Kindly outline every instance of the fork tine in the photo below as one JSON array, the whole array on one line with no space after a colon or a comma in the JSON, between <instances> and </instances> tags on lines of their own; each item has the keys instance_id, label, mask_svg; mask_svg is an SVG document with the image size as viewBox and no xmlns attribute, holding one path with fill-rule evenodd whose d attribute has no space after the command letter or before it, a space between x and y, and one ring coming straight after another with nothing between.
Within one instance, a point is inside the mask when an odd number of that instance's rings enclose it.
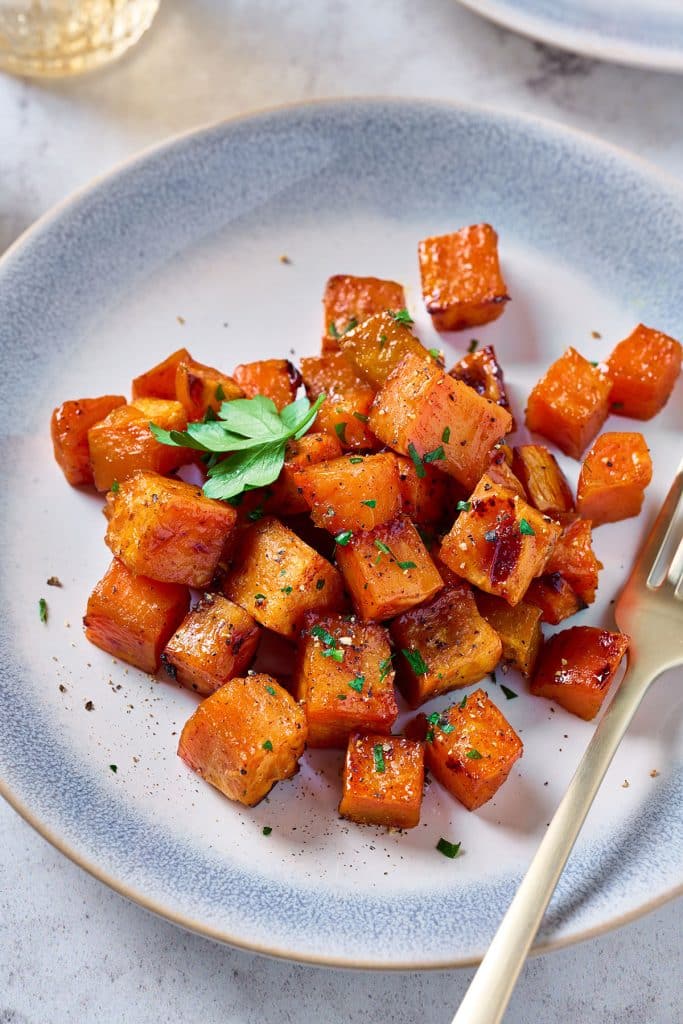
<instances>
[{"instance_id":1,"label":"fork tine","mask_svg":"<svg viewBox=\"0 0 683 1024\"><path fill-rule=\"evenodd\" d=\"M641 550L633 572L633 577L646 578L646 585L652 589L657 588L665 579L670 566L673 545L679 539L676 535L677 513L683 491L683 462L679 467L678 471L652 529Z\"/></svg>"},{"instance_id":2,"label":"fork tine","mask_svg":"<svg viewBox=\"0 0 683 1024\"><path fill-rule=\"evenodd\" d=\"M675 596L679 597L683 596L683 538L682 536L672 562L668 574L668 579L675 588Z\"/></svg>"}]
</instances>

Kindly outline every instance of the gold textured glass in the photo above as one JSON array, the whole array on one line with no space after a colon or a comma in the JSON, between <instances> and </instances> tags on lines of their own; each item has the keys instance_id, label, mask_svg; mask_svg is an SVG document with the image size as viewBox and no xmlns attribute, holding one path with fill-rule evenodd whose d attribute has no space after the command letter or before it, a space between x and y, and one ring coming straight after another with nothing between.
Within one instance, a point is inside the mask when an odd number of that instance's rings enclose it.
<instances>
[{"instance_id":1,"label":"gold textured glass","mask_svg":"<svg viewBox=\"0 0 683 1024\"><path fill-rule=\"evenodd\" d=\"M159 6L159 0L0 0L0 68L17 74L33 76L65 76L89 70L116 58L137 41L150 24Z\"/></svg>"}]
</instances>

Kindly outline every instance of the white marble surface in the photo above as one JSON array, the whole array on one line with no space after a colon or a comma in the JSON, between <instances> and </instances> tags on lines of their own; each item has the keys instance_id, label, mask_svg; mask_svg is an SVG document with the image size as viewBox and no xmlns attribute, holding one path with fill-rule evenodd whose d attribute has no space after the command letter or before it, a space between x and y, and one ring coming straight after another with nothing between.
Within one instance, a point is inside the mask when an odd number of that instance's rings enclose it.
<instances>
[{"instance_id":1,"label":"white marble surface","mask_svg":"<svg viewBox=\"0 0 683 1024\"><path fill-rule=\"evenodd\" d=\"M0 252L52 204L118 162L165 137L217 119L279 103L338 95L386 94L451 98L544 116L593 133L645 156L667 172L683 177L683 78L605 65L548 49L497 28L447 0L353 2L349 0L163 0L161 13L147 38L119 64L88 78L44 85L0 77ZM145 1024L165 1020L258 1024L275 1019L303 1024L337 1021L448 1022L471 971L419 975L336 972L269 961L218 946L160 921L105 889L50 848L5 805L0 809L0 1024L62 1024L82 1022ZM669 905L618 931L528 963L506 1018L509 1024L548 1024L568 1020L583 1024L672 1024L683 1016L680 988L681 952L680 905Z\"/></svg>"}]
</instances>

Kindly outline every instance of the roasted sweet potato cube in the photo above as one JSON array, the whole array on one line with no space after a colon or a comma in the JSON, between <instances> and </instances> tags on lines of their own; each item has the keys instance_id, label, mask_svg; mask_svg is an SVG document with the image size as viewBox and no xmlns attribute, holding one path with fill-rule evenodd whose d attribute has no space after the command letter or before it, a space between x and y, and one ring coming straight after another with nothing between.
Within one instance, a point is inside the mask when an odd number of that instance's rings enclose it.
<instances>
[{"instance_id":1,"label":"roasted sweet potato cube","mask_svg":"<svg viewBox=\"0 0 683 1024\"><path fill-rule=\"evenodd\" d=\"M115 481L122 482L138 471L146 470L166 474L193 459L195 454L189 449L163 445L154 438L149 428L150 421L167 430L184 431L187 425L187 418L181 403L159 399L141 398L130 405L117 407L103 420L91 427L88 432L88 443L95 487L100 491L108 491Z\"/></svg>"},{"instance_id":2,"label":"roasted sweet potato cube","mask_svg":"<svg viewBox=\"0 0 683 1024\"><path fill-rule=\"evenodd\" d=\"M641 509L645 490L652 478L652 464L648 447L642 434L635 432L609 432L601 435L586 456L581 468L577 489L577 509L582 517L591 520L593 527L609 522L614 522L638 515Z\"/></svg>"},{"instance_id":3,"label":"roasted sweet potato cube","mask_svg":"<svg viewBox=\"0 0 683 1024\"><path fill-rule=\"evenodd\" d=\"M442 541L440 557L450 569L482 590L504 598L513 607L522 599L532 579L541 573L561 532L560 525L542 515L516 494L507 489L492 486L485 476L468 501L469 508L460 512L451 530Z\"/></svg>"},{"instance_id":4,"label":"roasted sweet potato cube","mask_svg":"<svg viewBox=\"0 0 683 1024\"><path fill-rule=\"evenodd\" d=\"M424 300L436 329L441 331L459 330L484 324L500 317L509 298L500 268L498 254L498 236L489 224L478 224L465 227L451 234L427 238L419 243L418 254Z\"/></svg>"},{"instance_id":5,"label":"roasted sweet potato cube","mask_svg":"<svg viewBox=\"0 0 683 1024\"><path fill-rule=\"evenodd\" d=\"M262 625L282 635L294 638L298 621L306 611L330 612L345 611L346 604L341 576L335 568L276 518L265 517L244 530L238 545L235 564L226 578L223 589L226 596L249 612Z\"/></svg>"},{"instance_id":6,"label":"roasted sweet potato cube","mask_svg":"<svg viewBox=\"0 0 683 1024\"><path fill-rule=\"evenodd\" d=\"M594 553L592 546L592 523L588 520L578 518L564 527L561 535L557 542L545 567L546 574L561 573L575 592L586 605L594 603L598 582L598 575L603 566Z\"/></svg>"},{"instance_id":7,"label":"roasted sweet potato cube","mask_svg":"<svg viewBox=\"0 0 683 1024\"><path fill-rule=\"evenodd\" d=\"M368 386L358 386L328 398L323 404L318 413L315 422L316 430L337 436L344 451L367 451L380 447L367 425L374 394L373 389Z\"/></svg>"},{"instance_id":8,"label":"roasted sweet potato cube","mask_svg":"<svg viewBox=\"0 0 683 1024\"><path fill-rule=\"evenodd\" d=\"M176 371L180 362L192 363L192 358L187 348L180 348L146 372L133 379L132 384L132 395L133 399L148 397L169 400L174 400L176 396Z\"/></svg>"},{"instance_id":9,"label":"roasted sweet potato cube","mask_svg":"<svg viewBox=\"0 0 683 1024\"><path fill-rule=\"evenodd\" d=\"M454 484L445 474L440 473L430 465L423 466L424 472L419 475L415 463L408 457L396 456L399 475L399 483L403 512L417 525L429 528L437 526L449 515Z\"/></svg>"},{"instance_id":10,"label":"roasted sweet potato cube","mask_svg":"<svg viewBox=\"0 0 683 1024\"><path fill-rule=\"evenodd\" d=\"M100 397L66 401L53 410L51 421L51 435L55 459L62 470L67 481L74 486L94 483L88 443L88 432L91 427L105 419L113 410L126 405L124 396L105 395Z\"/></svg>"},{"instance_id":11,"label":"roasted sweet potato cube","mask_svg":"<svg viewBox=\"0 0 683 1024\"><path fill-rule=\"evenodd\" d=\"M298 473L299 487L311 511L311 518L316 526L326 529L334 535L345 530L370 530L395 518L401 508L401 496L397 461L393 454L387 452L363 457L348 456L312 465Z\"/></svg>"},{"instance_id":12,"label":"roasted sweet potato cube","mask_svg":"<svg viewBox=\"0 0 683 1024\"><path fill-rule=\"evenodd\" d=\"M155 581L132 573L115 558L89 597L84 618L85 635L91 642L114 656L150 673L157 671L163 649L187 612L189 605L189 590L183 586Z\"/></svg>"},{"instance_id":13,"label":"roasted sweet potato cube","mask_svg":"<svg viewBox=\"0 0 683 1024\"><path fill-rule=\"evenodd\" d=\"M476 691L442 713L436 713L427 720L429 727L425 749L426 764L433 776L459 801L469 810L475 810L491 799L506 780L514 764L522 755L524 744L501 712L482 689Z\"/></svg>"},{"instance_id":14,"label":"roasted sweet potato cube","mask_svg":"<svg viewBox=\"0 0 683 1024\"><path fill-rule=\"evenodd\" d=\"M255 655L261 630L247 612L221 595L211 593L205 595L187 615L168 643L160 659L168 675L185 687L205 695L211 694L231 678L245 674Z\"/></svg>"},{"instance_id":15,"label":"roasted sweet potato cube","mask_svg":"<svg viewBox=\"0 0 683 1024\"><path fill-rule=\"evenodd\" d=\"M503 371L498 361L493 345L487 345L468 353L450 369L449 374L455 378L462 381L472 388L483 397L505 408L512 414L504 380ZM514 431L514 417L512 427Z\"/></svg>"},{"instance_id":16,"label":"roasted sweet potato cube","mask_svg":"<svg viewBox=\"0 0 683 1024\"><path fill-rule=\"evenodd\" d=\"M361 824L400 828L412 828L419 824L424 781L424 743L396 736L354 734L349 741L343 771L343 793L339 808L340 815Z\"/></svg>"},{"instance_id":17,"label":"roasted sweet potato cube","mask_svg":"<svg viewBox=\"0 0 683 1024\"><path fill-rule=\"evenodd\" d=\"M350 734L357 731L389 733L398 713L393 686L394 675L388 633L377 623L363 623L352 617L335 615L322 617L315 613L309 613L303 618L298 644L297 663L294 676L294 693L304 704L308 726L308 745L312 747L330 747L345 748Z\"/></svg>"},{"instance_id":18,"label":"roasted sweet potato cube","mask_svg":"<svg viewBox=\"0 0 683 1024\"><path fill-rule=\"evenodd\" d=\"M532 675L543 641L541 626L541 609L524 601L520 602L513 608L503 599L477 590L475 598L480 613L498 635L502 644L502 664L516 668L527 678Z\"/></svg>"},{"instance_id":19,"label":"roasted sweet potato cube","mask_svg":"<svg viewBox=\"0 0 683 1024\"><path fill-rule=\"evenodd\" d=\"M190 768L229 798L251 807L266 796L276 782L292 777L298 770L298 762L304 750L307 732L305 716L302 709L286 690L268 674L255 674L242 678L231 679L202 702L183 728L178 747L178 754Z\"/></svg>"},{"instance_id":20,"label":"roasted sweet potato cube","mask_svg":"<svg viewBox=\"0 0 683 1024\"><path fill-rule=\"evenodd\" d=\"M301 375L291 362L285 359L269 359L237 365L233 373L233 379L248 399L259 394L271 399L280 411L286 406L294 401L301 381Z\"/></svg>"},{"instance_id":21,"label":"roasted sweet potato cube","mask_svg":"<svg viewBox=\"0 0 683 1024\"><path fill-rule=\"evenodd\" d=\"M179 583L199 589L208 587L213 579L220 559L237 519L236 511L227 503L204 497L200 487L154 473L138 472L121 484L111 503L111 511L105 540L112 553L132 571L160 581Z\"/></svg>"},{"instance_id":22,"label":"roasted sweet potato cube","mask_svg":"<svg viewBox=\"0 0 683 1024\"><path fill-rule=\"evenodd\" d=\"M461 582L458 586L446 588L432 600L397 617L391 624L391 632L397 651L397 674L399 686L410 707L414 708L439 695L454 689L471 685L493 670L500 660L502 645L497 634L479 613L469 584Z\"/></svg>"},{"instance_id":23,"label":"roasted sweet potato cube","mask_svg":"<svg viewBox=\"0 0 683 1024\"><path fill-rule=\"evenodd\" d=\"M434 358L415 336L403 319L397 320L392 312L382 312L363 320L358 326L344 334L339 341L342 352L351 362L364 380L376 389L382 385L391 371L409 354L425 360Z\"/></svg>"},{"instance_id":24,"label":"roasted sweet potato cube","mask_svg":"<svg viewBox=\"0 0 683 1024\"><path fill-rule=\"evenodd\" d=\"M577 626L559 632L547 641L540 657L531 686L531 693L554 701L572 713L586 720L592 720L600 709L619 665L629 646L629 636L587 626Z\"/></svg>"},{"instance_id":25,"label":"roasted sweet potato cube","mask_svg":"<svg viewBox=\"0 0 683 1024\"><path fill-rule=\"evenodd\" d=\"M554 456L542 445L523 445L514 448L513 471L524 487L530 504L543 513L555 518L573 511L574 505L572 493L568 483Z\"/></svg>"},{"instance_id":26,"label":"roasted sweet potato cube","mask_svg":"<svg viewBox=\"0 0 683 1024\"><path fill-rule=\"evenodd\" d=\"M342 453L341 446L336 436L324 433L309 433L300 439L287 442L285 461L279 477L270 487L271 494L266 503L268 509L278 516L291 516L308 512L308 505L300 485L301 471L311 466L339 458Z\"/></svg>"},{"instance_id":27,"label":"roasted sweet potato cube","mask_svg":"<svg viewBox=\"0 0 683 1024\"><path fill-rule=\"evenodd\" d=\"M335 351L338 346L339 337L362 321L374 314L387 310L399 311L407 306L403 286L391 280L385 280L373 277L361 277L350 275L336 275L328 279L323 298L324 314L323 351Z\"/></svg>"},{"instance_id":28,"label":"roasted sweet potato cube","mask_svg":"<svg viewBox=\"0 0 683 1024\"><path fill-rule=\"evenodd\" d=\"M393 371L375 397L370 414L369 425L375 435L399 453L427 463L450 475L468 489L474 488L490 461L492 449L511 428L511 415L499 406L479 396L472 388L444 373L435 362L409 354Z\"/></svg>"},{"instance_id":29,"label":"roasted sweet potato cube","mask_svg":"<svg viewBox=\"0 0 683 1024\"><path fill-rule=\"evenodd\" d=\"M510 467L505 456L506 445L497 446L493 458L478 484L477 490L487 492L494 488L500 491L504 490L525 500L527 496L524 487Z\"/></svg>"},{"instance_id":30,"label":"roasted sweet potato cube","mask_svg":"<svg viewBox=\"0 0 683 1024\"><path fill-rule=\"evenodd\" d=\"M338 538L336 559L357 612L363 619L386 620L430 599L443 587L443 582L416 528L408 519L401 515L394 520L371 531L359 531L350 537Z\"/></svg>"},{"instance_id":31,"label":"roasted sweet potato cube","mask_svg":"<svg viewBox=\"0 0 683 1024\"><path fill-rule=\"evenodd\" d=\"M680 372L683 349L680 342L640 323L631 334L616 346L607 363L607 373L612 386L610 394L610 410L617 414L643 420L650 419L660 411L668 401Z\"/></svg>"},{"instance_id":32,"label":"roasted sweet potato cube","mask_svg":"<svg viewBox=\"0 0 683 1024\"><path fill-rule=\"evenodd\" d=\"M529 396L526 412L526 424L529 430L536 432L552 441L567 455L579 459L586 448L598 434L609 412L609 398L612 385L600 367L596 367L570 347L548 370L535 386Z\"/></svg>"},{"instance_id":33,"label":"roasted sweet potato cube","mask_svg":"<svg viewBox=\"0 0 683 1024\"><path fill-rule=\"evenodd\" d=\"M220 408L222 402L244 397L244 392L233 378L214 368L193 360L180 361L176 369L175 390L177 399L185 409L188 420L195 421L203 419L210 407L216 413Z\"/></svg>"},{"instance_id":34,"label":"roasted sweet potato cube","mask_svg":"<svg viewBox=\"0 0 683 1024\"><path fill-rule=\"evenodd\" d=\"M585 609L586 604L576 593L563 575L559 572L549 573L532 580L527 590L524 601L541 609L543 622L555 625Z\"/></svg>"},{"instance_id":35,"label":"roasted sweet potato cube","mask_svg":"<svg viewBox=\"0 0 683 1024\"><path fill-rule=\"evenodd\" d=\"M307 396L312 403L322 394L330 397L343 394L347 391L357 387L364 387L368 384L342 352L330 352L323 356L317 357L303 357L300 362L302 376Z\"/></svg>"}]
</instances>

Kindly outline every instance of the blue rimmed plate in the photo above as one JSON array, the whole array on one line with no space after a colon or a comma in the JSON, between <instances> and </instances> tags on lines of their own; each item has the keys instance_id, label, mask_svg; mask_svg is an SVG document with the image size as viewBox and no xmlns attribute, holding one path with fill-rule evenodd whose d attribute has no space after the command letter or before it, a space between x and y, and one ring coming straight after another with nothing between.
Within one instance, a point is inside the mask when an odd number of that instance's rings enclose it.
<instances>
[{"instance_id":1,"label":"blue rimmed plate","mask_svg":"<svg viewBox=\"0 0 683 1024\"><path fill-rule=\"evenodd\" d=\"M0 262L0 344L4 360L0 412L4 481L0 496L3 615L0 621L0 775L5 796L37 829L69 856L122 894L191 929L253 950L321 963L381 967L446 966L476 961L486 946L594 728L528 694L512 673L504 682L520 696L508 701L492 679L484 684L522 736L526 754L493 802L471 815L432 785L426 793L421 826L409 833L386 833L341 822L336 815L340 754L312 752L295 781L280 784L257 809L240 809L189 773L175 755L178 733L196 703L190 694L120 664L85 642L79 624L88 593L107 564L100 499L68 487L53 462L48 437L48 414L63 398L127 391L130 378L183 344L200 360L227 368L251 358L316 352L321 328L320 298L326 276L336 272L371 274L402 280L426 344L445 345L449 361L469 344L469 333L437 339L421 306L416 260L417 239L484 219L497 226L511 302L500 320L476 333L482 342L494 341L510 384L519 421L528 387L569 343L597 360L640 319L676 336L683 335L683 197L677 186L615 150L543 123L444 104L377 100L315 104L278 110L212 127L160 147L85 190L37 224ZM681 747L676 722L682 699L681 677L662 680L649 694L609 773L546 918L538 947L554 947L618 924L671 896L681 879ZM605 564L598 603L578 621L610 623L610 605L650 516L665 492L679 453L683 413L680 389L660 418L645 426L656 468L643 516L596 532L597 552ZM439 837L462 842L462 855L450 861L434 850ZM48 598L49 622L40 623L37 601ZM639 427L614 419L611 429ZM55 574L63 588L45 586Z\"/></svg>"}]
</instances>

